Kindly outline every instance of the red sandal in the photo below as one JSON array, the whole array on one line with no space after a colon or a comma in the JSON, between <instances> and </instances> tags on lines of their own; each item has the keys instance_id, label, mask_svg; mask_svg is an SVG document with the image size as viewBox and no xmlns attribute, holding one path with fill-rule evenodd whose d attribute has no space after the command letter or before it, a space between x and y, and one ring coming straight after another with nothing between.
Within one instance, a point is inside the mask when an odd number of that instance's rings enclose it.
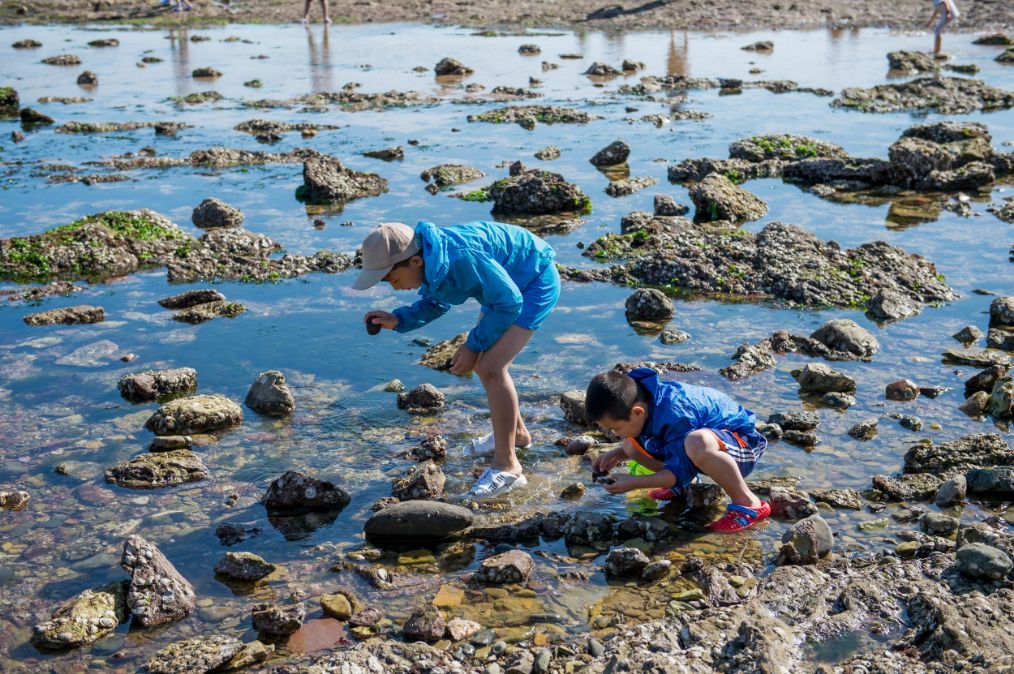
<instances>
[{"instance_id":1,"label":"red sandal","mask_svg":"<svg viewBox=\"0 0 1014 674\"><path fill-rule=\"evenodd\" d=\"M769 503L762 500L760 505L756 508L750 508L734 504L730 504L722 517L709 525L709 529L723 533L733 533L741 531L768 518L771 514L771 507Z\"/></svg>"}]
</instances>

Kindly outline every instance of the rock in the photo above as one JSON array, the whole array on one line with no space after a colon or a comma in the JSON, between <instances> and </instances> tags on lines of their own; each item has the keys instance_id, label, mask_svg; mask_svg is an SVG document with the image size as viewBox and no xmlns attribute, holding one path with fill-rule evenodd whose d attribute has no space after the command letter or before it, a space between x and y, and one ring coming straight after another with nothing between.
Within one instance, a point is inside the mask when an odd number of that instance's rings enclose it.
<instances>
[{"instance_id":1,"label":"rock","mask_svg":"<svg viewBox=\"0 0 1014 674\"><path fill-rule=\"evenodd\" d=\"M105 481L125 488L136 489L151 489L177 485L206 479L209 475L208 469L200 457L190 450L172 450L163 452L144 454L109 468L105 472Z\"/></svg>"},{"instance_id":2,"label":"rock","mask_svg":"<svg viewBox=\"0 0 1014 674\"><path fill-rule=\"evenodd\" d=\"M321 595L320 604L324 613L339 620L348 621L357 610L361 608L359 601L346 592L337 592L339 593Z\"/></svg>"},{"instance_id":3,"label":"rock","mask_svg":"<svg viewBox=\"0 0 1014 674\"><path fill-rule=\"evenodd\" d=\"M887 384L885 391L885 396L888 400L899 401L911 401L920 395L919 387L910 380L904 379Z\"/></svg>"},{"instance_id":4,"label":"rock","mask_svg":"<svg viewBox=\"0 0 1014 674\"><path fill-rule=\"evenodd\" d=\"M938 62L930 55L922 52L906 51L896 51L888 53L887 57L889 63L889 69L900 74L907 74L934 73L939 70Z\"/></svg>"},{"instance_id":5,"label":"rock","mask_svg":"<svg viewBox=\"0 0 1014 674\"><path fill-rule=\"evenodd\" d=\"M630 155L630 146L622 140L618 140L599 150L589 161L596 166L610 166L625 163Z\"/></svg>"},{"instance_id":6,"label":"rock","mask_svg":"<svg viewBox=\"0 0 1014 674\"><path fill-rule=\"evenodd\" d=\"M525 584L531 577L534 567L531 556L526 552L519 550L511 550L483 560L475 575L476 582L487 585Z\"/></svg>"},{"instance_id":7,"label":"rock","mask_svg":"<svg viewBox=\"0 0 1014 674\"><path fill-rule=\"evenodd\" d=\"M397 399L397 406L411 414L433 414L442 410L445 406L445 395L430 383L417 386L406 393L399 393Z\"/></svg>"},{"instance_id":8,"label":"rock","mask_svg":"<svg viewBox=\"0 0 1014 674\"><path fill-rule=\"evenodd\" d=\"M1004 466L1014 464L1014 451L998 433L975 433L963 437L958 440L936 444L925 441L911 447L904 455L904 469L906 473L933 473L947 477L974 468L994 466Z\"/></svg>"},{"instance_id":9,"label":"rock","mask_svg":"<svg viewBox=\"0 0 1014 674\"><path fill-rule=\"evenodd\" d=\"M511 105L468 117L468 122L507 123L517 123L524 128L531 129L535 127L536 121L547 124L566 123L576 123L583 124L600 117L576 109L547 105Z\"/></svg>"},{"instance_id":10,"label":"rock","mask_svg":"<svg viewBox=\"0 0 1014 674\"><path fill-rule=\"evenodd\" d=\"M260 501L269 513L292 513L312 511L326 511L343 509L350 501L351 497L345 490L328 481L317 479L296 471L288 471L273 481Z\"/></svg>"},{"instance_id":11,"label":"rock","mask_svg":"<svg viewBox=\"0 0 1014 674\"><path fill-rule=\"evenodd\" d=\"M200 324L220 316L229 318L233 318L246 311L246 307L242 304L227 302L210 302L199 304L182 311L173 314L173 320L191 324Z\"/></svg>"},{"instance_id":12,"label":"rock","mask_svg":"<svg viewBox=\"0 0 1014 674\"><path fill-rule=\"evenodd\" d=\"M952 336L956 340L966 345L969 345L975 342L982 337L983 333L979 329L974 326L966 326Z\"/></svg>"},{"instance_id":13,"label":"rock","mask_svg":"<svg viewBox=\"0 0 1014 674\"><path fill-rule=\"evenodd\" d=\"M302 603L281 606L271 603L260 603L252 607L252 618L253 628L260 634L275 636L285 636L296 632L302 625L305 615L305 609Z\"/></svg>"},{"instance_id":14,"label":"rock","mask_svg":"<svg viewBox=\"0 0 1014 674\"><path fill-rule=\"evenodd\" d=\"M840 410L844 410L855 405L857 401L854 396L840 392L831 392L824 394L821 398L821 403L830 407Z\"/></svg>"},{"instance_id":15,"label":"rock","mask_svg":"<svg viewBox=\"0 0 1014 674\"><path fill-rule=\"evenodd\" d=\"M581 74L590 76L603 77L615 77L623 74L621 71L607 64L599 62L593 62L589 68Z\"/></svg>"},{"instance_id":16,"label":"rock","mask_svg":"<svg viewBox=\"0 0 1014 674\"><path fill-rule=\"evenodd\" d=\"M561 394L560 405L566 420L574 424L584 427L587 425L585 413L585 402L586 392L582 390L570 390Z\"/></svg>"},{"instance_id":17,"label":"rock","mask_svg":"<svg viewBox=\"0 0 1014 674\"><path fill-rule=\"evenodd\" d=\"M980 543L971 543L958 548L956 554L957 568L960 573L968 578L986 580L1000 580L1006 577L1014 564L1009 556L999 549Z\"/></svg>"},{"instance_id":18,"label":"rock","mask_svg":"<svg viewBox=\"0 0 1014 674\"><path fill-rule=\"evenodd\" d=\"M195 226L202 229L227 228L237 228L241 226L244 220L242 212L238 209L216 198L206 198L193 211L191 219Z\"/></svg>"},{"instance_id":19,"label":"rock","mask_svg":"<svg viewBox=\"0 0 1014 674\"><path fill-rule=\"evenodd\" d=\"M871 315L880 320L886 321L903 319L918 314L921 310L918 304L899 292L888 290L881 290L869 300L868 310Z\"/></svg>"},{"instance_id":20,"label":"rock","mask_svg":"<svg viewBox=\"0 0 1014 674\"><path fill-rule=\"evenodd\" d=\"M10 491L4 490L0 492L0 510L19 511L24 509L27 505L30 499L30 494L25 491Z\"/></svg>"},{"instance_id":21,"label":"rock","mask_svg":"<svg viewBox=\"0 0 1014 674\"><path fill-rule=\"evenodd\" d=\"M654 196L653 212L655 216L685 216L689 211L689 207L684 205L678 204L672 196L659 194Z\"/></svg>"},{"instance_id":22,"label":"rock","mask_svg":"<svg viewBox=\"0 0 1014 674\"><path fill-rule=\"evenodd\" d=\"M920 522L923 532L932 535L944 537L948 537L958 529L959 523L958 519L941 513L931 512L927 512L923 517Z\"/></svg>"},{"instance_id":23,"label":"rock","mask_svg":"<svg viewBox=\"0 0 1014 674\"><path fill-rule=\"evenodd\" d=\"M243 650L244 644L234 636L213 634L196 637L183 641L173 643L156 652L145 664L144 671L150 674L193 674L216 671Z\"/></svg>"},{"instance_id":24,"label":"rock","mask_svg":"<svg viewBox=\"0 0 1014 674\"><path fill-rule=\"evenodd\" d=\"M151 370L125 376L118 381L117 386L121 397L129 402L138 403L157 401L171 397L191 393L197 389L197 372L192 368L176 368L165 370Z\"/></svg>"},{"instance_id":25,"label":"rock","mask_svg":"<svg viewBox=\"0 0 1014 674\"><path fill-rule=\"evenodd\" d=\"M249 408L263 415L274 417L282 417L290 415L294 409L295 402L291 391L287 385L284 375L278 371L267 371L259 374L257 378L250 388L244 403Z\"/></svg>"},{"instance_id":26,"label":"rock","mask_svg":"<svg viewBox=\"0 0 1014 674\"><path fill-rule=\"evenodd\" d=\"M943 481L940 477L926 473L917 473L915 474L903 474L896 478L882 475L873 476L872 483L875 488L889 498L896 501L917 501L926 500L932 497Z\"/></svg>"},{"instance_id":27,"label":"rock","mask_svg":"<svg viewBox=\"0 0 1014 674\"><path fill-rule=\"evenodd\" d=\"M810 335L810 339L815 339L834 351L846 352L864 360L869 360L879 349L879 343L871 333L854 322L847 319L835 319L827 322L817 330Z\"/></svg>"},{"instance_id":28,"label":"rock","mask_svg":"<svg viewBox=\"0 0 1014 674\"><path fill-rule=\"evenodd\" d=\"M493 210L494 214L519 215L542 215L560 213L586 213L591 211L591 201L578 186L568 182L559 174L537 169L526 169L522 167L516 174L512 169L510 176L496 181L488 189L488 195L494 204Z\"/></svg>"},{"instance_id":29,"label":"rock","mask_svg":"<svg viewBox=\"0 0 1014 674\"><path fill-rule=\"evenodd\" d=\"M18 117L20 106L20 99L18 93L13 87L0 87L0 118L11 118Z\"/></svg>"},{"instance_id":30,"label":"rock","mask_svg":"<svg viewBox=\"0 0 1014 674\"><path fill-rule=\"evenodd\" d=\"M815 412L797 411L789 411L787 412L777 412L769 415L768 422L779 425L783 430L794 430L807 431L816 429L819 423L819 417Z\"/></svg>"},{"instance_id":31,"label":"rock","mask_svg":"<svg viewBox=\"0 0 1014 674\"><path fill-rule=\"evenodd\" d=\"M923 426L923 421L919 416L895 413L889 413L884 416L889 418L893 418L898 420L900 426L908 430L917 432L922 430Z\"/></svg>"},{"instance_id":32,"label":"rock","mask_svg":"<svg viewBox=\"0 0 1014 674\"><path fill-rule=\"evenodd\" d=\"M967 349L948 349L943 352L943 357L945 361L960 364L969 365L974 367L987 368L996 365L1004 366L1008 365L1010 361L1010 357L1001 352L972 347Z\"/></svg>"},{"instance_id":33,"label":"rock","mask_svg":"<svg viewBox=\"0 0 1014 674\"><path fill-rule=\"evenodd\" d=\"M42 59L41 63L50 65L69 66L74 66L82 64L79 56L72 54L62 54L55 56L49 57Z\"/></svg>"},{"instance_id":34,"label":"rock","mask_svg":"<svg viewBox=\"0 0 1014 674\"><path fill-rule=\"evenodd\" d=\"M652 177L637 177L615 180L610 182L604 189L605 193L610 196L616 198L627 196L654 185L657 183L657 179Z\"/></svg>"},{"instance_id":35,"label":"rock","mask_svg":"<svg viewBox=\"0 0 1014 674\"><path fill-rule=\"evenodd\" d=\"M998 468L981 468L968 471L965 475L968 493L1003 500L1014 500L1014 468L1000 467Z\"/></svg>"},{"instance_id":36,"label":"rock","mask_svg":"<svg viewBox=\"0 0 1014 674\"><path fill-rule=\"evenodd\" d=\"M991 326L1014 326L1014 296L1008 296L1006 297L998 297L991 302L989 310Z\"/></svg>"},{"instance_id":37,"label":"rock","mask_svg":"<svg viewBox=\"0 0 1014 674\"><path fill-rule=\"evenodd\" d=\"M427 460L410 469L408 476L395 481L392 490L392 495L402 501L414 500L430 500L438 498L442 495L446 478L438 465L433 460Z\"/></svg>"},{"instance_id":38,"label":"rock","mask_svg":"<svg viewBox=\"0 0 1014 674\"><path fill-rule=\"evenodd\" d=\"M93 71L85 70L77 77L77 84L80 86L84 86L89 87L98 85L98 77Z\"/></svg>"},{"instance_id":39,"label":"rock","mask_svg":"<svg viewBox=\"0 0 1014 674\"><path fill-rule=\"evenodd\" d=\"M770 52L774 50L774 45L772 41L757 41L757 42L741 47L741 50L763 52Z\"/></svg>"},{"instance_id":40,"label":"rock","mask_svg":"<svg viewBox=\"0 0 1014 674\"><path fill-rule=\"evenodd\" d=\"M172 309L183 309L214 302L225 302L226 298L223 294L216 290L208 289L197 289L188 291L161 299L158 302L161 307Z\"/></svg>"},{"instance_id":41,"label":"rock","mask_svg":"<svg viewBox=\"0 0 1014 674\"><path fill-rule=\"evenodd\" d=\"M71 325L80 324L92 324L102 322L105 316L104 308L87 305L76 305L69 307L54 309L28 315L23 318L26 324L32 326L43 326L57 324Z\"/></svg>"},{"instance_id":42,"label":"rock","mask_svg":"<svg viewBox=\"0 0 1014 674\"><path fill-rule=\"evenodd\" d=\"M192 70L192 77L196 79L213 79L222 76L222 73L214 68L210 67L200 67Z\"/></svg>"},{"instance_id":43,"label":"rock","mask_svg":"<svg viewBox=\"0 0 1014 674\"><path fill-rule=\"evenodd\" d=\"M638 288L633 294L628 297L625 303L627 321L645 321L652 322L667 321L672 318L674 311L674 304L662 291L652 288Z\"/></svg>"},{"instance_id":44,"label":"rock","mask_svg":"<svg viewBox=\"0 0 1014 674\"><path fill-rule=\"evenodd\" d=\"M964 403L957 408L970 417L979 417L985 414L990 402L990 394L983 391L979 391L974 393L966 399Z\"/></svg>"},{"instance_id":45,"label":"rock","mask_svg":"<svg viewBox=\"0 0 1014 674\"><path fill-rule=\"evenodd\" d=\"M182 398L165 403L146 421L145 428L157 435L188 435L210 433L232 427L243 421L243 410L235 403L222 395L196 395Z\"/></svg>"},{"instance_id":46,"label":"rock","mask_svg":"<svg viewBox=\"0 0 1014 674\"><path fill-rule=\"evenodd\" d=\"M454 185L468 183L480 179L486 175L483 171L467 165L450 163L435 166L424 170L420 176L423 181L430 183L426 188L433 194L446 187Z\"/></svg>"},{"instance_id":47,"label":"rock","mask_svg":"<svg viewBox=\"0 0 1014 674\"><path fill-rule=\"evenodd\" d=\"M960 504L964 499L967 492L967 483L964 475L959 474L941 484L934 497L934 503L941 507L947 507Z\"/></svg>"},{"instance_id":48,"label":"rock","mask_svg":"<svg viewBox=\"0 0 1014 674\"><path fill-rule=\"evenodd\" d=\"M1007 46L1014 45L1014 40L1003 33L995 33L978 37L972 43L978 45L1001 46Z\"/></svg>"},{"instance_id":49,"label":"rock","mask_svg":"<svg viewBox=\"0 0 1014 674\"><path fill-rule=\"evenodd\" d=\"M565 487L560 493L560 497L564 499L579 499L585 494L586 488L583 483L575 482Z\"/></svg>"},{"instance_id":50,"label":"rock","mask_svg":"<svg viewBox=\"0 0 1014 674\"><path fill-rule=\"evenodd\" d=\"M682 343L691 339L691 335L685 331L668 329L662 331L659 335L659 342L666 345L672 345Z\"/></svg>"},{"instance_id":51,"label":"rock","mask_svg":"<svg viewBox=\"0 0 1014 674\"><path fill-rule=\"evenodd\" d=\"M380 159L385 161L404 160L404 148L401 146L397 146L378 150L366 151L362 152L363 156Z\"/></svg>"},{"instance_id":52,"label":"rock","mask_svg":"<svg viewBox=\"0 0 1014 674\"><path fill-rule=\"evenodd\" d=\"M806 493L780 487L770 487L769 500L773 516L792 521L806 518L817 513L816 505L811 501Z\"/></svg>"},{"instance_id":53,"label":"rock","mask_svg":"<svg viewBox=\"0 0 1014 674\"><path fill-rule=\"evenodd\" d=\"M734 184L728 177L720 174L709 174L701 181L690 188L689 195L696 208L694 222L704 222L722 220L738 223L759 219L767 213L767 205L759 198Z\"/></svg>"},{"instance_id":54,"label":"rock","mask_svg":"<svg viewBox=\"0 0 1014 674\"><path fill-rule=\"evenodd\" d=\"M799 385L801 392L807 393L850 392L855 391L855 381L850 377L824 364L806 364L802 369L792 373Z\"/></svg>"},{"instance_id":55,"label":"rock","mask_svg":"<svg viewBox=\"0 0 1014 674\"><path fill-rule=\"evenodd\" d=\"M445 57L438 62L434 69L437 76L463 76L473 74L474 70L465 66L457 60L449 57Z\"/></svg>"},{"instance_id":56,"label":"rock","mask_svg":"<svg viewBox=\"0 0 1014 674\"><path fill-rule=\"evenodd\" d=\"M588 511L578 511L564 526L563 534L568 545L589 545L611 541L613 539L614 519L607 513Z\"/></svg>"},{"instance_id":57,"label":"rock","mask_svg":"<svg viewBox=\"0 0 1014 674\"><path fill-rule=\"evenodd\" d=\"M336 158L324 155L309 158L304 162L303 175L304 184L297 190L297 197L312 203L336 203L341 204L355 199L380 195L388 190L388 181L376 174L352 170L347 168Z\"/></svg>"},{"instance_id":58,"label":"rock","mask_svg":"<svg viewBox=\"0 0 1014 674\"><path fill-rule=\"evenodd\" d=\"M194 590L191 584L186 580L154 545L137 535L132 535L126 540L120 564L131 577L126 601L133 619L141 626L148 627L180 619L190 614L195 608Z\"/></svg>"},{"instance_id":59,"label":"rock","mask_svg":"<svg viewBox=\"0 0 1014 674\"><path fill-rule=\"evenodd\" d=\"M539 55L541 53L541 49L538 45L526 43L519 46L517 50L519 54L529 56Z\"/></svg>"},{"instance_id":60,"label":"rock","mask_svg":"<svg viewBox=\"0 0 1014 674\"><path fill-rule=\"evenodd\" d=\"M384 385L384 391L386 392L395 393L404 391L405 385L398 379L393 379Z\"/></svg>"},{"instance_id":61,"label":"rock","mask_svg":"<svg viewBox=\"0 0 1014 674\"><path fill-rule=\"evenodd\" d=\"M460 641L471 637L479 632L483 628L480 624L473 621L460 618L454 618L447 623L447 635L454 641Z\"/></svg>"},{"instance_id":62,"label":"rock","mask_svg":"<svg viewBox=\"0 0 1014 674\"><path fill-rule=\"evenodd\" d=\"M389 506L372 515L366 523L365 528L366 537L371 540L426 540L439 541L461 533L473 524L474 516L470 510L456 505L431 501L412 500Z\"/></svg>"},{"instance_id":63,"label":"rock","mask_svg":"<svg viewBox=\"0 0 1014 674\"><path fill-rule=\"evenodd\" d=\"M402 634L407 641L419 640L429 642L436 642L443 638L447 627L446 621L440 611L434 607L428 606L416 610L405 623L402 629Z\"/></svg>"},{"instance_id":64,"label":"rock","mask_svg":"<svg viewBox=\"0 0 1014 674\"><path fill-rule=\"evenodd\" d=\"M565 450L568 455L575 456L581 456L587 453L590 449L598 444L597 440L591 436L583 435L572 439L567 444Z\"/></svg>"},{"instance_id":65,"label":"rock","mask_svg":"<svg viewBox=\"0 0 1014 674\"><path fill-rule=\"evenodd\" d=\"M215 573L232 579L244 581L254 581L259 580L269 575L276 570L276 566L266 561L256 554L248 552L227 552L215 567Z\"/></svg>"},{"instance_id":66,"label":"rock","mask_svg":"<svg viewBox=\"0 0 1014 674\"><path fill-rule=\"evenodd\" d=\"M657 560L659 561L649 563L641 572L641 579L648 582L659 580L667 576L672 568L672 562L669 560Z\"/></svg>"},{"instance_id":67,"label":"rock","mask_svg":"<svg viewBox=\"0 0 1014 674\"><path fill-rule=\"evenodd\" d=\"M550 145L538 151L534 155L536 158L544 161L548 161L556 159L561 156L561 151L558 147Z\"/></svg>"},{"instance_id":68,"label":"rock","mask_svg":"<svg viewBox=\"0 0 1014 674\"><path fill-rule=\"evenodd\" d=\"M60 605L52 614L48 620L34 626L31 643L41 650L65 650L90 644L110 633L128 618L126 603L126 583L117 581L95 588L87 590Z\"/></svg>"},{"instance_id":69,"label":"rock","mask_svg":"<svg viewBox=\"0 0 1014 674\"><path fill-rule=\"evenodd\" d=\"M254 536L261 533L261 529L256 527L248 528L232 523L220 523L216 529L215 533L222 545L229 546L234 545L245 540L249 536Z\"/></svg>"},{"instance_id":70,"label":"rock","mask_svg":"<svg viewBox=\"0 0 1014 674\"><path fill-rule=\"evenodd\" d=\"M31 127L38 126L51 125L55 122L52 118L29 107L24 107L19 112L20 121L24 127Z\"/></svg>"},{"instance_id":71,"label":"rock","mask_svg":"<svg viewBox=\"0 0 1014 674\"><path fill-rule=\"evenodd\" d=\"M808 492L814 501L827 503L834 507L861 510L864 502L859 492L853 489L812 489Z\"/></svg>"},{"instance_id":72,"label":"rock","mask_svg":"<svg viewBox=\"0 0 1014 674\"><path fill-rule=\"evenodd\" d=\"M787 442L804 447L814 447L818 444L818 439L815 433L806 431L786 430L783 432L782 439Z\"/></svg>"},{"instance_id":73,"label":"rock","mask_svg":"<svg viewBox=\"0 0 1014 674\"><path fill-rule=\"evenodd\" d=\"M796 564L814 564L820 559L828 556L833 548L834 539L830 528L820 515L814 514L792 525L788 531L782 536L782 542L777 561L777 565Z\"/></svg>"},{"instance_id":74,"label":"rock","mask_svg":"<svg viewBox=\"0 0 1014 674\"><path fill-rule=\"evenodd\" d=\"M608 554L604 563L604 569L607 576L621 577L641 574L651 561L642 550L633 547L613 548Z\"/></svg>"},{"instance_id":75,"label":"rock","mask_svg":"<svg viewBox=\"0 0 1014 674\"><path fill-rule=\"evenodd\" d=\"M989 367L969 379L965 383L965 396L968 397L978 392L992 393L997 380L1007 375L1010 370L1010 366L1005 364L996 364Z\"/></svg>"},{"instance_id":76,"label":"rock","mask_svg":"<svg viewBox=\"0 0 1014 674\"><path fill-rule=\"evenodd\" d=\"M997 110L1014 107L1014 95L987 85L980 80L952 77L928 76L905 82L879 85L867 89L856 87L844 89L832 103L834 107L854 108L864 112L934 111L942 115L963 114L982 109Z\"/></svg>"},{"instance_id":77,"label":"rock","mask_svg":"<svg viewBox=\"0 0 1014 674\"><path fill-rule=\"evenodd\" d=\"M457 349L467 341L468 332L462 333L450 339L439 342L430 347L423 355L420 360L420 364L430 368L442 371L449 371L451 366L451 360Z\"/></svg>"},{"instance_id":78,"label":"rock","mask_svg":"<svg viewBox=\"0 0 1014 674\"><path fill-rule=\"evenodd\" d=\"M33 49L42 47L42 43L36 40L32 39L22 39L11 44L12 48L17 49Z\"/></svg>"}]
</instances>

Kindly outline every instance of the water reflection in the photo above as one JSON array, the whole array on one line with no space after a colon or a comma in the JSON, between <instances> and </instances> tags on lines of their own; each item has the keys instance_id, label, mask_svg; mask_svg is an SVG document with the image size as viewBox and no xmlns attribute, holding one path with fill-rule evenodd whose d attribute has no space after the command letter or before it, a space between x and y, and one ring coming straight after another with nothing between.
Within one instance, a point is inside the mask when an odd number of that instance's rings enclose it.
<instances>
[{"instance_id":1,"label":"water reflection","mask_svg":"<svg viewBox=\"0 0 1014 674\"><path fill-rule=\"evenodd\" d=\"M669 39L666 62L666 71L668 76L689 76L690 72L689 67L689 43L687 31L682 31L682 44L677 47L676 38L676 33L674 31L669 33Z\"/></svg>"},{"instance_id":2,"label":"water reflection","mask_svg":"<svg viewBox=\"0 0 1014 674\"><path fill-rule=\"evenodd\" d=\"M312 92L324 92L333 91L333 73L329 43L329 29L326 23L322 28L319 46L313 30L308 24L306 30L309 58L309 72Z\"/></svg>"}]
</instances>

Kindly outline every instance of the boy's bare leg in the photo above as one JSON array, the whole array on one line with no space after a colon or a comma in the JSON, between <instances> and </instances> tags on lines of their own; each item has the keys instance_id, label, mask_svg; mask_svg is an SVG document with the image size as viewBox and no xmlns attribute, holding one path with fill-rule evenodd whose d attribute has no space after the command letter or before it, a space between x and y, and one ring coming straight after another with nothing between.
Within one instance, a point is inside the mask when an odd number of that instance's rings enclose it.
<instances>
[{"instance_id":1,"label":"boy's bare leg","mask_svg":"<svg viewBox=\"0 0 1014 674\"><path fill-rule=\"evenodd\" d=\"M760 505L760 500L747 486L734 459L723 450L714 434L706 430L697 430L690 433L685 440L684 444L687 455L699 470L710 477L727 493L734 504L754 508Z\"/></svg>"},{"instance_id":2,"label":"boy's bare leg","mask_svg":"<svg viewBox=\"0 0 1014 674\"><path fill-rule=\"evenodd\" d=\"M305 0L304 11L303 21L304 23L308 22L309 18L311 4L312 0Z\"/></svg>"},{"instance_id":3,"label":"boy's bare leg","mask_svg":"<svg viewBox=\"0 0 1014 674\"><path fill-rule=\"evenodd\" d=\"M519 427L524 428L520 415L517 393L508 369L516 356L526 346L534 331L512 325L490 349L482 353L474 368L486 391L493 428L495 447L492 464L494 468L518 475L522 474L522 467L516 458L515 449Z\"/></svg>"},{"instance_id":4,"label":"boy's bare leg","mask_svg":"<svg viewBox=\"0 0 1014 674\"><path fill-rule=\"evenodd\" d=\"M321 0L322 9L323 13L323 17L324 23L330 23L329 13L329 9L328 0Z\"/></svg>"}]
</instances>

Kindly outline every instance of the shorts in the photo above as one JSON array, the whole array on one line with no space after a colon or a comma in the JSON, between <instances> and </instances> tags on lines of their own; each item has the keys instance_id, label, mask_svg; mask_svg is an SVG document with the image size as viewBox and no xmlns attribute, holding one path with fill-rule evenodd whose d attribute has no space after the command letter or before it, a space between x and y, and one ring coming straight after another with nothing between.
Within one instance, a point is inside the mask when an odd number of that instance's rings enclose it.
<instances>
[{"instance_id":1,"label":"shorts","mask_svg":"<svg viewBox=\"0 0 1014 674\"><path fill-rule=\"evenodd\" d=\"M557 304L561 290L561 279L554 260L550 258L545 268L526 286L521 291L523 302L521 312L513 324L526 329L536 331L550 314ZM488 307L483 306L480 313L480 317L489 311Z\"/></svg>"},{"instance_id":2,"label":"shorts","mask_svg":"<svg viewBox=\"0 0 1014 674\"><path fill-rule=\"evenodd\" d=\"M735 461L742 476L747 477L754 469L766 450L767 440L762 434L755 430L748 433L739 433L724 429L720 430L712 429L707 429L718 439L721 446Z\"/></svg>"}]
</instances>

